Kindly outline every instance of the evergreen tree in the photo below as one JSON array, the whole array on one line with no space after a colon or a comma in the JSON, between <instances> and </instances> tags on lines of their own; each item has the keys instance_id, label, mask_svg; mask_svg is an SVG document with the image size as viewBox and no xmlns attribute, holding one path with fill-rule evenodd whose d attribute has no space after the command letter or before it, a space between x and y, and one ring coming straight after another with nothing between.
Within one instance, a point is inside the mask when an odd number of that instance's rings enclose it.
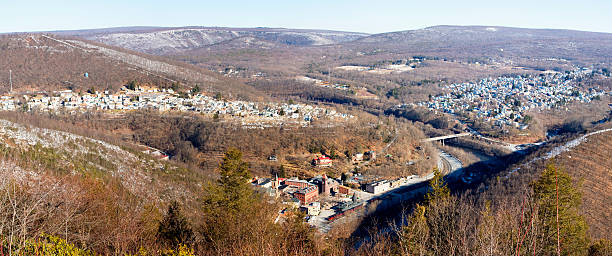
<instances>
[{"instance_id":1,"label":"evergreen tree","mask_svg":"<svg viewBox=\"0 0 612 256\"><path fill-rule=\"evenodd\" d=\"M571 177L565 172L561 170L551 163L546 168L539 179L532 184L536 199L539 205L539 210L538 215L541 221L542 239L542 251L541 255L556 255L559 249L562 255L586 255L588 248L588 244L587 231L588 227L584 219L580 214L581 194L573 185Z\"/></svg>"},{"instance_id":2,"label":"evergreen tree","mask_svg":"<svg viewBox=\"0 0 612 256\"><path fill-rule=\"evenodd\" d=\"M176 82L174 83L172 83L171 88L175 93L179 93L178 92L180 89L180 84Z\"/></svg>"},{"instance_id":3,"label":"evergreen tree","mask_svg":"<svg viewBox=\"0 0 612 256\"><path fill-rule=\"evenodd\" d=\"M450 190L444 182L442 173L436 168L433 169L434 176L429 182L430 190L426 196L426 201L428 204L432 204L436 202L450 197Z\"/></svg>"},{"instance_id":4,"label":"evergreen tree","mask_svg":"<svg viewBox=\"0 0 612 256\"><path fill-rule=\"evenodd\" d=\"M591 256L601 256L612 255L612 242L608 240L604 239L602 239L595 242L589 247L589 251L588 255Z\"/></svg>"},{"instance_id":5,"label":"evergreen tree","mask_svg":"<svg viewBox=\"0 0 612 256\"><path fill-rule=\"evenodd\" d=\"M136 90L136 89L138 86L137 82L134 80L131 81L126 84L126 88L130 90Z\"/></svg>"},{"instance_id":6,"label":"evergreen tree","mask_svg":"<svg viewBox=\"0 0 612 256\"><path fill-rule=\"evenodd\" d=\"M214 97L216 100L220 100L224 97L223 96L221 92L217 92Z\"/></svg>"},{"instance_id":7,"label":"evergreen tree","mask_svg":"<svg viewBox=\"0 0 612 256\"><path fill-rule=\"evenodd\" d=\"M428 250L427 249L427 241L429 237L429 228L427 223L426 212L426 207L421 205L417 204L415 209L413 213L410 217L407 225L403 227L399 235L400 236L399 243L400 248L401 252L405 255L426 255Z\"/></svg>"},{"instance_id":8,"label":"evergreen tree","mask_svg":"<svg viewBox=\"0 0 612 256\"><path fill-rule=\"evenodd\" d=\"M230 212L235 212L245 208L254 200L253 191L248 183L250 176L248 164L242 160L242 152L237 149L233 148L226 152L222 163L219 167L220 177L217 183L220 187L223 197L222 201L220 202L225 209Z\"/></svg>"},{"instance_id":9,"label":"evergreen tree","mask_svg":"<svg viewBox=\"0 0 612 256\"><path fill-rule=\"evenodd\" d=\"M231 241L234 227L228 225L232 224L238 227L241 224L239 220L248 215L250 206L254 203L254 193L248 184L249 172L247 163L242 160L242 154L239 150L232 148L227 151L218 169L221 177L214 183L208 184L205 188L205 194L203 200L204 221L203 234L206 240L212 244ZM220 245L212 245L216 247Z\"/></svg>"},{"instance_id":10,"label":"evergreen tree","mask_svg":"<svg viewBox=\"0 0 612 256\"><path fill-rule=\"evenodd\" d=\"M187 219L182 215L179 204L175 200L169 206L166 214L163 219L159 224L158 231L158 236L168 244L174 248L177 248L179 245L188 243L192 240L193 236L193 232L189 223Z\"/></svg>"},{"instance_id":11,"label":"evergreen tree","mask_svg":"<svg viewBox=\"0 0 612 256\"><path fill-rule=\"evenodd\" d=\"M450 191L444 182L442 173L436 168L434 171L434 176L430 181L430 191L425 195L426 206L417 205L408 222L400 234L399 244L402 252L409 255L442 255L451 253L451 247L448 242L452 241L457 225L456 221L458 214L454 198L450 196Z\"/></svg>"}]
</instances>

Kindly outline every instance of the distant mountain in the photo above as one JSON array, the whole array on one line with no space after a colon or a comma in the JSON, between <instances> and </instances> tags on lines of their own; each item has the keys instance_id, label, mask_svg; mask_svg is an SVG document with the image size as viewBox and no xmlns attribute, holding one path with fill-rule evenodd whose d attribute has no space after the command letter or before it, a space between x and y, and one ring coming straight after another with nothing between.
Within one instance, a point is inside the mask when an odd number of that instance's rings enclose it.
<instances>
[{"instance_id":1,"label":"distant mountain","mask_svg":"<svg viewBox=\"0 0 612 256\"><path fill-rule=\"evenodd\" d=\"M269 49L293 47L308 47L332 45L338 45L361 52L378 52L382 50L387 53L423 55L480 60L491 58L514 58L541 59L554 58L585 63L602 62L612 62L612 51L609 47L612 43L612 34L580 31L551 29L531 29L491 26L435 26L422 29L376 34L371 35L362 33L335 31L272 28L185 27L174 28L160 27L132 27L50 32L60 35L77 37L140 52L157 55L176 55L210 51L244 49Z\"/></svg>"},{"instance_id":2,"label":"distant mountain","mask_svg":"<svg viewBox=\"0 0 612 256\"><path fill-rule=\"evenodd\" d=\"M116 90L129 81L134 80L144 84L150 84L160 86L170 86L174 83L178 83L188 90L197 83L202 90L212 93L221 92L225 95L237 96L241 98L261 98L266 96L256 92L253 88L238 81L224 77L220 74L178 61L173 61L163 57L149 55L80 39L44 34L9 34L0 37L0 91L8 91L9 74L8 70L12 70L12 80L15 91L55 90L69 88L79 91L86 91L92 88L99 90Z\"/></svg>"},{"instance_id":3,"label":"distant mountain","mask_svg":"<svg viewBox=\"0 0 612 256\"><path fill-rule=\"evenodd\" d=\"M541 57L551 57L571 59L579 59L583 58L603 60L612 60L612 51L609 46L612 45L612 34L567 30L545 29L533 29L487 26L436 26L422 29L376 34L344 44L348 46L366 48L378 48L396 52L408 52L439 55L444 56L478 57L483 56L515 56L536 58Z\"/></svg>"},{"instance_id":4,"label":"distant mountain","mask_svg":"<svg viewBox=\"0 0 612 256\"><path fill-rule=\"evenodd\" d=\"M234 44L236 39L243 38L257 43L253 45L240 45L240 47L258 47L263 44L265 48L273 47L294 46L310 46L336 44L355 40L366 36L369 34L361 33L320 30L309 30L274 28L226 28L204 27L159 28L153 27L130 27L122 28L51 32L63 35L74 36L132 50L153 54L161 55L178 53L199 48L221 44L229 41L228 47L236 47Z\"/></svg>"}]
</instances>

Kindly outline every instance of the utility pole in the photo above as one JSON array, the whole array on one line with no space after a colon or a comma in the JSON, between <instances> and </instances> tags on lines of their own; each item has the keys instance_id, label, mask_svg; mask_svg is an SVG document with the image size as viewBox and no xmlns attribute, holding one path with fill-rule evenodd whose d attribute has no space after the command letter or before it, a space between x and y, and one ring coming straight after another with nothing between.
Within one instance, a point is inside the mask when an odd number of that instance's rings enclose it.
<instances>
[{"instance_id":1,"label":"utility pole","mask_svg":"<svg viewBox=\"0 0 612 256\"><path fill-rule=\"evenodd\" d=\"M13 88L12 83L12 70L9 70L9 77L10 89L11 94L12 92L12 86Z\"/></svg>"}]
</instances>

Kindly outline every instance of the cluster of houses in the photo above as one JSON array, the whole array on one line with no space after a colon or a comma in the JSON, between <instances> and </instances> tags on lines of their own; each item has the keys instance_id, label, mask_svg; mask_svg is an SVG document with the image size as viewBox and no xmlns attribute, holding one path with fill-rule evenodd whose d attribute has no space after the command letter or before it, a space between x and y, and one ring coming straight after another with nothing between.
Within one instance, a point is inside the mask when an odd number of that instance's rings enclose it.
<instances>
[{"instance_id":1,"label":"cluster of houses","mask_svg":"<svg viewBox=\"0 0 612 256\"><path fill-rule=\"evenodd\" d=\"M259 103L255 102L223 100L201 94L185 95L176 94L172 89L161 89L143 86L132 90L123 87L119 92L112 94L108 92L76 93L70 90L58 91L50 93L36 93L17 95L8 94L0 96L0 110L12 110L21 109L54 112L63 110L72 111L100 110L113 111L124 111L146 109L161 111L181 111L240 118L245 126L254 123L272 123L277 125L289 123L300 124L304 127L314 120L323 118L332 119L351 119L352 115L337 112L333 110L304 104L270 103Z\"/></svg>"},{"instance_id":2,"label":"cluster of houses","mask_svg":"<svg viewBox=\"0 0 612 256\"><path fill-rule=\"evenodd\" d=\"M415 175L391 180L375 180L371 178L366 178L358 173L347 172L337 179L331 178L324 174L308 179L290 178L260 178L256 177L251 180L251 184L263 192L273 197L281 198L284 203L294 208L298 208L310 216L316 216L330 222L363 206L373 199L385 193L402 186L424 181L427 179ZM313 165L319 167L331 167L334 160L324 155L318 155L311 160ZM376 151L367 151L363 153L354 154L352 159L354 163L362 161L376 159ZM267 159L271 161L278 161L274 154Z\"/></svg>"},{"instance_id":3,"label":"cluster of houses","mask_svg":"<svg viewBox=\"0 0 612 256\"><path fill-rule=\"evenodd\" d=\"M271 195L277 197L283 197L284 201L297 207L300 207L310 215L319 215L317 214L312 214L320 210L320 199L327 196L338 195L349 195L352 191L350 188L341 186L339 180L329 178L324 174L312 178L308 180L304 180L296 178L254 178L251 182L253 185L264 190Z\"/></svg>"},{"instance_id":4,"label":"cluster of houses","mask_svg":"<svg viewBox=\"0 0 612 256\"><path fill-rule=\"evenodd\" d=\"M341 179L332 179L323 174L307 180L295 178L254 178L250 181L256 188L274 197L279 198L290 208L299 209L311 217L315 216L328 224L341 217L351 213L367 205L371 202L380 202L380 200L386 200L386 193L391 193L400 187L426 181L432 176L420 177L415 175L389 180L378 180L374 181L365 179L360 175L351 176L344 181ZM351 181L357 183L357 186L350 186Z\"/></svg>"},{"instance_id":5,"label":"cluster of houses","mask_svg":"<svg viewBox=\"0 0 612 256\"><path fill-rule=\"evenodd\" d=\"M457 83L445 86L450 92L437 96L432 96L428 102L421 102L416 105L427 107L433 111L440 111L452 114L472 114L474 118L494 123L499 126L508 125L523 129L528 127L525 123L525 112L531 110L540 110L553 109L570 102L578 102L587 103L605 94L603 90L591 89L584 91L577 87L578 82L587 75L591 74L590 70L582 68L563 73L555 72L548 72L537 75L521 75L513 77L503 77L483 79L476 83Z\"/></svg>"}]
</instances>

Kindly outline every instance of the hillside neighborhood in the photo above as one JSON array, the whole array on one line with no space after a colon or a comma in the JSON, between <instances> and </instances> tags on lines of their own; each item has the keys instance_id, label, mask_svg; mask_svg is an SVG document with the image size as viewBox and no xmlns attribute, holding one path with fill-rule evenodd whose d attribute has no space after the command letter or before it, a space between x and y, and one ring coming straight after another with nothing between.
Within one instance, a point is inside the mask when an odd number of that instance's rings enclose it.
<instances>
[{"instance_id":1,"label":"hillside neighborhood","mask_svg":"<svg viewBox=\"0 0 612 256\"><path fill-rule=\"evenodd\" d=\"M415 104L430 109L428 110L460 115L469 115L473 118L493 123L498 126L507 125L523 129L527 128L526 112L532 110L545 110L558 108L570 102L588 103L603 96L606 92L592 87L587 91L580 90L578 85L580 80L591 74L591 70L583 68L563 73L555 72L548 72L537 75L520 75L513 77L500 77L483 79L476 83L471 82L451 84L443 87L450 92L436 96L431 96L429 102L422 102Z\"/></svg>"},{"instance_id":2,"label":"hillside neighborhood","mask_svg":"<svg viewBox=\"0 0 612 256\"><path fill-rule=\"evenodd\" d=\"M337 112L332 109L298 103L277 103L271 102L263 103L234 100L225 100L218 97L211 97L200 93L186 94L179 94L170 89L160 89L151 87L141 86L133 90L123 87L116 93L91 91L87 93L77 93L70 90L21 94L5 94L0 97L0 110L15 110L53 112L62 111L73 111L84 112L90 110L98 110L112 112L130 111L147 109L162 112L171 111L192 112L210 115L214 118L225 118L239 120L243 126L257 128L285 125L289 124L293 125L306 126L316 119L343 120L353 119L352 115Z\"/></svg>"}]
</instances>

